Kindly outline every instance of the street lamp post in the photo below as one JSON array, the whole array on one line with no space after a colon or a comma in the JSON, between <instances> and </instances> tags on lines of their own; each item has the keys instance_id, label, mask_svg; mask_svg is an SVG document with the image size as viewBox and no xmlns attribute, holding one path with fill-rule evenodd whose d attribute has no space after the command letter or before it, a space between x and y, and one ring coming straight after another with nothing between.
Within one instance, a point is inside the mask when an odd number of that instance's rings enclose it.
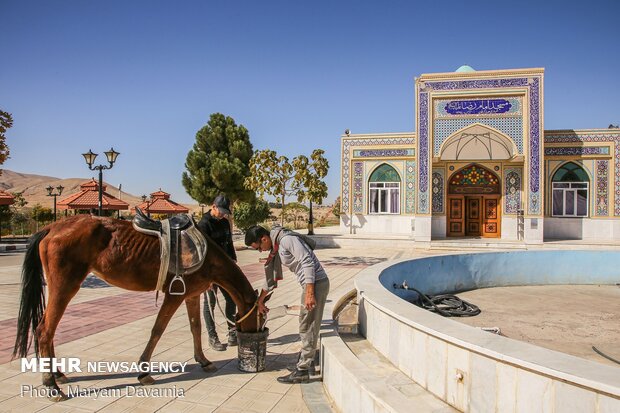
<instances>
[{"instance_id":1,"label":"street lamp post","mask_svg":"<svg viewBox=\"0 0 620 413\"><path fill-rule=\"evenodd\" d=\"M201 203L200 205L201 209L201 217L204 216L204 209L206 206L206 205Z\"/></svg>"},{"instance_id":2,"label":"street lamp post","mask_svg":"<svg viewBox=\"0 0 620 413\"><path fill-rule=\"evenodd\" d=\"M102 216L102 198L103 170L106 169L111 169L116 160L117 156L121 153L116 152L112 147L109 151L104 152L107 158L109 165L103 165L93 166L95 159L98 155L94 153L89 148L89 152L82 154L90 170L99 170L98 207L98 216Z\"/></svg>"},{"instance_id":3,"label":"street lamp post","mask_svg":"<svg viewBox=\"0 0 620 413\"><path fill-rule=\"evenodd\" d=\"M314 235L313 222L313 218L312 201L309 201L309 211L308 230L308 235Z\"/></svg>"},{"instance_id":4,"label":"street lamp post","mask_svg":"<svg viewBox=\"0 0 620 413\"><path fill-rule=\"evenodd\" d=\"M150 208L151 200L150 198L147 202L147 195L142 195L141 197L144 203L145 201L146 205L146 209L147 215L149 217L151 216L150 212Z\"/></svg>"},{"instance_id":5,"label":"street lamp post","mask_svg":"<svg viewBox=\"0 0 620 413\"><path fill-rule=\"evenodd\" d=\"M49 196L53 197L53 201L54 221L58 220L57 219L57 208L56 198L61 195L64 188L62 185L58 185L56 188L52 187L51 185L46 188L47 192L47 196ZM54 188L58 192L53 192Z\"/></svg>"}]
</instances>

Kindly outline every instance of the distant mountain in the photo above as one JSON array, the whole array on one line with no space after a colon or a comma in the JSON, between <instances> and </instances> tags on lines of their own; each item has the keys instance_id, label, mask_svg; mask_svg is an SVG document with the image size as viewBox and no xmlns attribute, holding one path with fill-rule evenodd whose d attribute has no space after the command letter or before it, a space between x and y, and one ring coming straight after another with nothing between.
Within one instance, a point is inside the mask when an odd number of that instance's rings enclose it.
<instances>
[{"instance_id":1,"label":"distant mountain","mask_svg":"<svg viewBox=\"0 0 620 413\"><path fill-rule=\"evenodd\" d=\"M47 192L46 188L50 185L54 187L62 185L64 189L61 196L57 197L57 202L72 194L79 192L81 184L89 180L88 178L71 178L63 179L54 177L15 172L4 168L0 177L0 189L10 192L23 192L24 197L28 203L26 207L32 207L38 203L45 207L53 208L53 197L47 196ZM130 208L142 202L141 197L121 191L118 188L104 182L108 193L130 204ZM200 208L196 205L187 205L192 210Z\"/></svg>"}]
</instances>

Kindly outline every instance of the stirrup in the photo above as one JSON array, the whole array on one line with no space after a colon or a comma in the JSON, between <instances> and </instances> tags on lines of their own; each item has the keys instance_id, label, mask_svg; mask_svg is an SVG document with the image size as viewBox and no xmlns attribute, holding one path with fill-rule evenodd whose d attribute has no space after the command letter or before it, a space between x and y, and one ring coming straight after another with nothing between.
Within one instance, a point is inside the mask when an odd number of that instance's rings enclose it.
<instances>
[{"instance_id":1,"label":"stirrup","mask_svg":"<svg viewBox=\"0 0 620 413\"><path fill-rule=\"evenodd\" d=\"M171 281L169 287L169 291L168 291L170 295L185 295L186 291L186 286L183 277L180 275L175 275ZM174 292L172 288L175 282L180 282L182 287L182 291L180 292Z\"/></svg>"}]
</instances>

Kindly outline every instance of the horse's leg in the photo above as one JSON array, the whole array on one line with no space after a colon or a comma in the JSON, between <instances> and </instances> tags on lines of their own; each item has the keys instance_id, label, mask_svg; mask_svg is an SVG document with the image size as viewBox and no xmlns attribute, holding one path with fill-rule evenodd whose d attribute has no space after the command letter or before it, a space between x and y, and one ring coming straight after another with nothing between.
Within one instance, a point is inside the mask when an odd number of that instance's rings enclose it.
<instances>
[{"instance_id":1,"label":"horse's leg","mask_svg":"<svg viewBox=\"0 0 620 413\"><path fill-rule=\"evenodd\" d=\"M57 384L65 384L69 381L66 375L62 372L58 371L53 373L55 379ZM51 356L52 358L56 358L55 350L54 346L54 342L52 340L51 347Z\"/></svg>"},{"instance_id":2,"label":"horse's leg","mask_svg":"<svg viewBox=\"0 0 620 413\"><path fill-rule=\"evenodd\" d=\"M46 266L50 270L45 272L50 275L48 278L48 303L43 318L36 330L40 352L40 357L45 358L54 357L53 339L59 323L70 301L80 289L81 283L86 276L86 270L83 271L75 270L68 271L66 267L51 268ZM42 373L42 380L44 385L50 387L50 399L53 401L59 401L66 400L67 396L62 392L58 386L54 373ZM80 274L84 274L80 276L72 276L72 274Z\"/></svg>"},{"instance_id":3,"label":"horse's leg","mask_svg":"<svg viewBox=\"0 0 620 413\"><path fill-rule=\"evenodd\" d=\"M194 358L201 366L205 372L212 372L217 370L217 368L212 362L207 359L202 350L201 337L200 295L186 299L185 301L190 324L190 328L192 333L194 346Z\"/></svg>"},{"instance_id":4,"label":"horse's leg","mask_svg":"<svg viewBox=\"0 0 620 413\"><path fill-rule=\"evenodd\" d=\"M184 296L166 294L163 302L157 316L156 321L152 329L150 338L139 360L140 363L145 362L150 362L152 354L158 342L172 317L184 299ZM149 373L142 373L137 377L141 384L146 385L153 384L155 381Z\"/></svg>"}]
</instances>

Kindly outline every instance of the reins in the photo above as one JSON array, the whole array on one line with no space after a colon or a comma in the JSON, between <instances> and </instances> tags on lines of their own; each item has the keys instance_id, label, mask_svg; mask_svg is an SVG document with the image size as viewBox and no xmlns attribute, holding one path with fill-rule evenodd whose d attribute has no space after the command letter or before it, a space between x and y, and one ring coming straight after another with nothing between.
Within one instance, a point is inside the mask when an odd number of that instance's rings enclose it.
<instances>
[{"instance_id":1,"label":"reins","mask_svg":"<svg viewBox=\"0 0 620 413\"><path fill-rule=\"evenodd\" d=\"M243 322L252 312L257 306L258 304L258 297L251 309L242 317L236 322L240 323Z\"/></svg>"},{"instance_id":2,"label":"reins","mask_svg":"<svg viewBox=\"0 0 620 413\"><path fill-rule=\"evenodd\" d=\"M217 306L224 317L230 324L235 325L235 324L235 321L228 319L225 313L219 303L219 300L216 292L214 293L215 299ZM254 304L248 312L242 317L236 321L236 323L240 323L249 317L249 316L258 305L258 297ZM207 292L208 309L213 320L215 319L211 305L211 300ZM258 315L256 319L258 320ZM257 323L258 326L258 321Z\"/></svg>"}]
</instances>

